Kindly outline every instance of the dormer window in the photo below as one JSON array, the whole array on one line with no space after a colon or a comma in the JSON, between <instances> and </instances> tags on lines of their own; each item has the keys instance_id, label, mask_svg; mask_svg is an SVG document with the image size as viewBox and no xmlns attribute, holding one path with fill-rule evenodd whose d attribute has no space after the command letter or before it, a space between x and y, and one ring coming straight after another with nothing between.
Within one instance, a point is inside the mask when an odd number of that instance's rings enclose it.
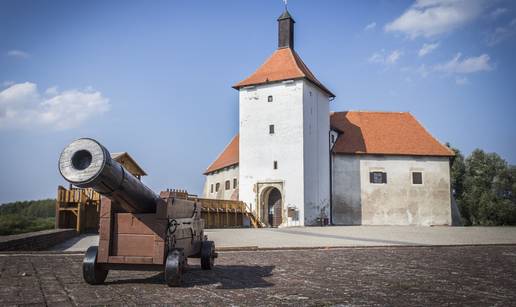
<instances>
[{"instance_id":1,"label":"dormer window","mask_svg":"<svg viewBox=\"0 0 516 307\"><path fill-rule=\"evenodd\" d=\"M274 96L270 95L268 97L268 102L273 102L273 97Z\"/></svg>"},{"instance_id":2,"label":"dormer window","mask_svg":"<svg viewBox=\"0 0 516 307\"><path fill-rule=\"evenodd\" d=\"M274 134L275 132L274 125L269 125L269 134Z\"/></svg>"}]
</instances>

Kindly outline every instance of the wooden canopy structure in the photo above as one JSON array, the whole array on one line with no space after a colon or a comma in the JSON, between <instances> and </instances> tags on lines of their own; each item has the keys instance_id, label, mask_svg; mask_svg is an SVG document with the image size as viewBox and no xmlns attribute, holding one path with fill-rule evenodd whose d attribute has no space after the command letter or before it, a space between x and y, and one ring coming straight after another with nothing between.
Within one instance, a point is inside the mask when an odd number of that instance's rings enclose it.
<instances>
[{"instance_id":1,"label":"wooden canopy structure","mask_svg":"<svg viewBox=\"0 0 516 307\"><path fill-rule=\"evenodd\" d=\"M99 223L100 203L100 194L91 189L76 188L70 185L68 189L62 186L58 186L56 202L56 211L55 228L74 228L78 232L93 231L97 231ZM139 179L147 174L127 152L121 152L119 153L112 153L111 157L122 165L127 170L132 174Z\"/></svg>"}]
</instances>

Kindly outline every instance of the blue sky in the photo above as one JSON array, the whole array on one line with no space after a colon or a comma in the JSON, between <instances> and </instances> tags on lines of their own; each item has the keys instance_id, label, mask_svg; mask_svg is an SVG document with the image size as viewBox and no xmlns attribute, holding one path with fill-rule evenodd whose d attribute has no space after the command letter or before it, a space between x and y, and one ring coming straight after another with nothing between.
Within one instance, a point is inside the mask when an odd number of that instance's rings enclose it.
<instances>
[{"instance_id":1,"label":"blue sky","mask_svg":"<svg viewBox=\"0 0 516 307\"><path fill-rule=\"evenodd\" d=\"M1 0L0 8L0 202L54 197L57 185L65 183L57 171L57 159L62 148L73 139L86 136L96 138L112 152L128 151L150 175L144 181L156 191L167 188L185 188L194 193L201 193L204 178L202 173L238 130L238 94L231 86L251 73L277 48L277 18L283 10L282 0L238 1L11 1ZM466 153L476 148L498 153L512 164L516 164L516 1L451 0L387 1L310 1L290 0L289 9L296 21L296 50L315 74L338 97L330 104L333 111L353 110L410 111L440 142L449 142Z\"/></svg>"}]
</instances>

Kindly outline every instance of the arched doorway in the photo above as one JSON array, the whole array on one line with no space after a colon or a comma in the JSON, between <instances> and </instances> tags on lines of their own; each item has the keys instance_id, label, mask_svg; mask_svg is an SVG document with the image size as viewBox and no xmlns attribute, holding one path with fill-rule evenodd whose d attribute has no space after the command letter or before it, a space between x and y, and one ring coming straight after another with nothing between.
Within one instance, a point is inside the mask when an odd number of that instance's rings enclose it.
<instances>
[{"instance_id":1,"label":"arched doorway","mask_svg":"<svg viewBox=\"0 0 516 307\"><path fill-rule=\"evenodd\" d=\"M282 222L282 198L281 193L278 189L273 187L267 191L266 203L265 203L267 211L267 220L268 224L272 227L278 227Z\"/></svg>"}]
</instances>

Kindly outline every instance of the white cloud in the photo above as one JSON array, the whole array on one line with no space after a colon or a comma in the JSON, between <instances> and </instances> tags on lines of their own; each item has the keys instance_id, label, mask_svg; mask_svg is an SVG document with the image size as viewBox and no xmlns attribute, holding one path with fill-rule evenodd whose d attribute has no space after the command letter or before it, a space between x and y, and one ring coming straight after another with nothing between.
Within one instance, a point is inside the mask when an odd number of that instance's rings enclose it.
<instances>
[{"instance_id":1,"label":"white cloud","mask_svg":"<svg viewBox=\"0 0 516 307\"><path fill-rule=\"evenodd\" d=\"M384 58L383 54L379 52L376 52L370 56L368 60L371 63L384 63Z\"/></svg>"},{"instance_id":2,"label":"white cloud","mask_svg":"<svg viewBox=\"0 0 516 307\"><path fill-rule=\"evenodd\" d=\"M398 50L393 50L386 58L386 63L389 64L394 64L398 61L402 54L402 52Z\"/></svg>"},{"instance_id":3,"label":"white cloud","mask_svg":"<svg viewBox=\"0 0 516 307\"><path fill-rule=\"evenodd\" d=\"M418 54L421 58L422 57L430 53L437 48L438 48L439 44L440 43L424 43L420 50L419 49Z\"/></svg>"},{"instance_id":4,"label":"white cloud","mask_svg":"<svg viewBox=\"0 0 516 307\"><path fill-rule=\"evenodd\" d=\"M376 22L373 22L367 25L366 26L364 29L366 31L373 30L376 26Z\"/></svg>"},{"instance_id":5,"label":"white cloud","mask_svg":"<svg viewBox=\"0 0 516 307\"><path fill-rule=\"evenodd\" d=\"M446 63L443 64L439 64L434 67L435 70L441 72L457 74L467 74L484 71L488 71L494 69L490 63L490 59L489 55L483 54L477 57L472 57L466 58L461 60L461 53L458 53L455 57Z\"/></svg>"},{"instance_id":6,"label":"white cloud","mask_svg":"<svg viewBox=\"0 0 516 307\"><path fill-rule=\"evenodd\" d=\"M420 76L421 78L425 78L429 75L431 71L430 70L425 64L422 64L418 67L409 66L401 68L401 71L405 73L415 74Z\"/></svg>"},{"instance_id":7,"label":"white cloud","mask_svg":"<svg viewBox=\"0 0 516 307\"><path fill-rule=\"evenodd\" d=\"M17 58L21 59L25 59L30 57L30 54L24 51L18 50L10 50L5 54L8 56Z\"/></svg>"},{"instance_id":8,"label":"white cloud","mask_svg":"<svg viewBox=\"0 0 516 307\"><path fill-rule=\"evenodd\" d=\"M455 78L455 83L458 85L465 85L469 84L469 80L465 77L459 77Z\"/></svg>"},{"instance_id":9,"label":"white cloud","mask_svg":"<svg viewBox=\"0 0 516 307\"><path fill-rule=\"evenodd\" d=\"M2 85L4 87L8 87L16 83L13 81L7 80L3 82Z\"/></svg>"},{"instance_id":10,"label":"white cloud","mask_svg":"<svg viewBox=\"0 0 516 307\"><path fill-rule=\"evenodd\" d=\"M516 18L510 22L506 26L498 27L493 31L487 35L487 45L489 46L493 46L511 37L516 34Z\"/></svg>"},{"instance_id":11,"label":"white cloud","mask_svg":"<svg viewBox=\"0 0 516 307\"><path fill-rule=\"evenodd\" d=\"M499 7L492 11L489 15L491 18L495 19L504 14L508 12L508 9Z\"/></svg>"},{"instance_id":12,"label":"white cloud","mask_svg":"<svg viewBox=\"0 0 516 307\"><path fill-rule=\"evenodd\" d=\"M484 9L485 0L416 0L403 14L393 21L387 24L384 28L388 32L393 32L395 31L404 33L411 38L415 38L421 36L430 37L451 31L473 20L479 16Z\"/></svg>"},{"instance_id":13,"label":"white cloud","mask_svg":"<svg viewBox=\"0 0 516 307\"><path fill-rule=\"evenodd\" d=\"M85 121L94 116L107 112L110 109L109 100L99 92L91 89L83 90L79 90L73 89L60 92L55 88L51 88L46 91L45 95L41 95L36 84L29 82L13 84L0 92L0 129L5 128L23 129L38 128L49 128L61 130L77 127Z\"/></svg>"},{"instance_id":14,"label":"white cloud","mask_svg":"<svg viewBox=\"0 0 516 307\"><path fill-rule=\"evenodd\" d=\"M400 58L402 56L403 52L399 50L395 50L391 52L388 54L385 53L385 50L381 50L380 52L376 52L371 55L368 60L371 63L373 63L391 65L395 64Z\"/></svg>"}]
</instances>

